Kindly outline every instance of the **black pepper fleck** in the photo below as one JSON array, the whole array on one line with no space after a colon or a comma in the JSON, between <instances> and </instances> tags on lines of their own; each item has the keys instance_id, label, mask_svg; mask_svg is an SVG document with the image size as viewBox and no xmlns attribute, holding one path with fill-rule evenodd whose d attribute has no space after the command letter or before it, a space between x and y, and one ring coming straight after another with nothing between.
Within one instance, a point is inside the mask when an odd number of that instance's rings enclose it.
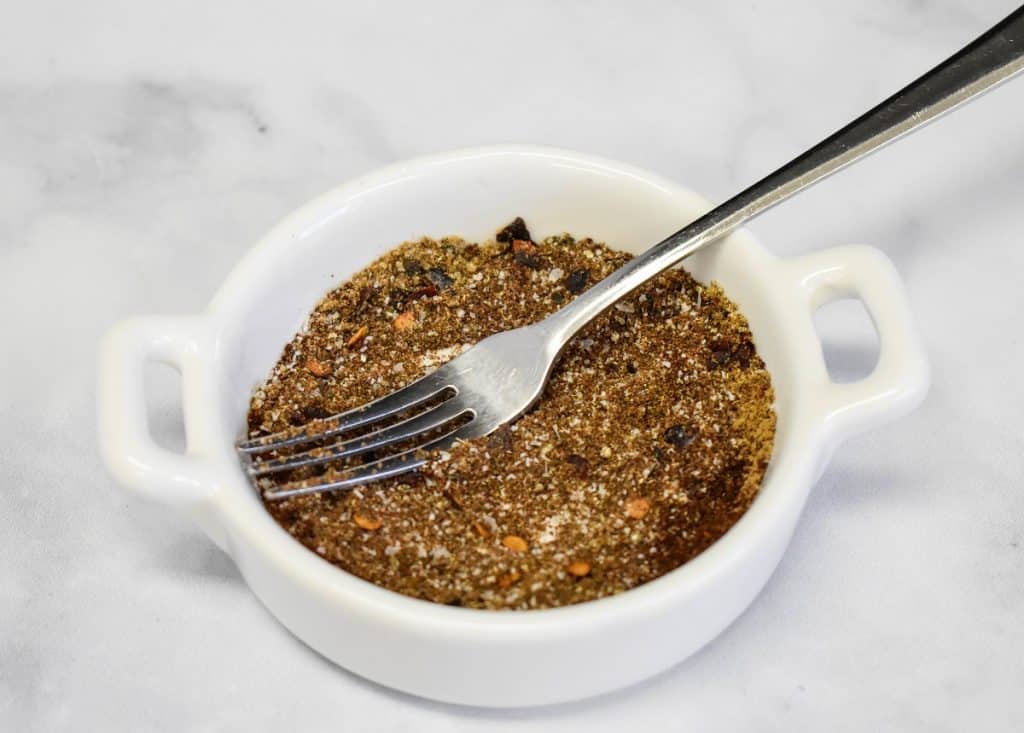
<instances>
[{"instance_id":1,"label":"black pepper fleck","mask_svg":"<svg viewBox=\"0 0 1024 733\"><path fill-rule=\"evenodd\" d=\"M664 432L663 436L666 442L675 447L679 448L683 448L691 444L696 439L696 434L690 431L682 425L677 424L669 427Z\"/></svg>"},{"instance_id":2,"label":"black pepper fleck","mask_svg":"<svg viewBox=\"0 0 1024 733\"><path fill-rule=\"evenodd\" d=\"M577 269L570 273L566 280L566 288L573 294L578 294L584 290L588 284L590 275L588 269Z\"/></svg>"},{"instance_id":3,"label":"black pepper fleck","mask_svg":"<svg viewBox=\"0 0 1024 733\"><path fill-rule=\"evenodd\" d=\"M427 277L430 281L437 289L437 291L443 291L451 287L455 281L441 267L432 267L427 272Z\"/></svg>"},{"instance_id":4,"label":"black pepper fleck","mask_svg":"<svg viewBox=\"0 0 1024 733\"><path fill-rule=\"evenodd\" d=\"M496 241L509 244L516 240L532 241L531 235L522 217L516 217L513 221L501 229L496 235Z\"/></svg>"}]
</instances>

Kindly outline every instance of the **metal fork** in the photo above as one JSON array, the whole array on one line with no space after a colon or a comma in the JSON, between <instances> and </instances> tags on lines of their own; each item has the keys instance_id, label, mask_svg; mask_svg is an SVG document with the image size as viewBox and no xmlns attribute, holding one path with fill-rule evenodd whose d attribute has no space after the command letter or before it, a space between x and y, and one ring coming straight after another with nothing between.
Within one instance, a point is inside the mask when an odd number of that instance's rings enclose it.
<instances>
[{"instance_id":1,"label":"metal fork","mask_svg":"<svg viewBox=\"0 0 1024 733\"><path fill-rule=\"evenodd\" d=\"M311 479L293 481L263 495L276 499L315 492L344 489L412 472L426 464L426 450L447 448L456 441L484 436L523 414L538 400L562 349L583 326L643 283L767 209L855 161L1001 83L1024 68L1024 11L1022 7L943 63L806 152L624 265L554 314L535 324L487 337L440 368L397 391L364 406L299 428L240 442L237 450L251 459L247 468L252 478L372 454L368 462ZM314 448L296 453L286 451L314 443Z\"/></svg>"}]
</instances>

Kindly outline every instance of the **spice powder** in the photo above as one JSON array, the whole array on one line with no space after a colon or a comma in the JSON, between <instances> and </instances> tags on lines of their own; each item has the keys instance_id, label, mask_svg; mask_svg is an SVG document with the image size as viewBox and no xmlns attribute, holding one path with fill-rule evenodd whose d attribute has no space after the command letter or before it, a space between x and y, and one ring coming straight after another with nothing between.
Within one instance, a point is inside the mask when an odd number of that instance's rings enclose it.
<instances>
[{"instance_id":1,"label":"spice powder","mask_svg":"<svg viewBox=\"0 0 1024 733\"><path fill-rule=\"evenodd\" d=\"M393 591L439 603L485 609L533 609L567 605L619 593L659 577L693 558L725 533L750 506L763 479L772 450L775 422L771 379L754 347L746 320L716 284L703 285L678 268L659 275L583 329L566 348L538 405L514 424L434 454L419 474L390 479L351 490L264 501L268 511L294 538L338 567ZM469 244L456 237L402 244L326 295L250 402L249 435L257 437L355 407L402 387L492 333L533 323L558 309L632 257L592 240L560 235L535 242L519 218L485 245ZM261 490L310 473L259 479Z\"/></svg>"}]
</instances>

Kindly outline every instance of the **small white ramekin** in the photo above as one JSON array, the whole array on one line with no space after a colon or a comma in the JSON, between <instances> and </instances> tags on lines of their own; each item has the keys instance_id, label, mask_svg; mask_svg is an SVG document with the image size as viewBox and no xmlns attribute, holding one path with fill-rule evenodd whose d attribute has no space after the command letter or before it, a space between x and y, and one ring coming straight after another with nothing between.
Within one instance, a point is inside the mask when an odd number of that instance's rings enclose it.
<instances>
[{"instance_id":1,"label":"small white ramekin","mask_svg":"<svg viewBox=\"0 0 1024 733\"><path fill-rule=\"evenodd\" d=\"M99 431L104 459L115 477L130 489L186 511L233 558L254 593L287 628L314 649L358 675L419 696L472 705L517 706L559 702L597 694L633 683L676 664L716 636L745 609L769 578L787 544L810 489L838 441L909 411L923 398L929 381L927 364L899 278L888 258L866 246L846 246L786 261L773 256L745 230L685 262L701 281L717 280L748 317L758 349L771 372L777 396L778 426L775 451L764 485L749 511L725 536L693 561L657 580L617 596L566 608L524 612L491 612L435 605L390 592L343 572L300 545L270 518L241 470L232 444L242 434L251 390L261 381L323 293L405 239L453 234L483 240L516 215L524 216L536 237L567 231L638 253L702 213L707 203L672 181L629 166L573 152L529 147L495 147L457 151L400 163L348 183L311 202L281 222L241 261L203 315L130 319L113 328L101 346L99 374ZM846 385L830 382L811 315L824 302L843 297L860 298L870 313L880 337L877 368L864 380ZM187 450L182 456L156 446L147 431L142 367L155 359L182 371Z\"/></svg>"}]
</instances>

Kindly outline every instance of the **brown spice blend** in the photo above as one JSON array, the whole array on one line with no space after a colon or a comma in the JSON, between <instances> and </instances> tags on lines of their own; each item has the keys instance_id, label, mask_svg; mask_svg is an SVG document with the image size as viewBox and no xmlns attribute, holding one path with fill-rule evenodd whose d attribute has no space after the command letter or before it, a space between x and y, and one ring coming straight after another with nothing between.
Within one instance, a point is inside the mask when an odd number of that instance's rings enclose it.
<instances>
[{"instance_id":1,"label":"brown spice blend","mask_svg":"<svg viewBox=\"0 0 1024 733\"><path fill-rule=\"evenodd\" d=\"M568 345L538 405L520 420L488 437L459 443L435 455L420 474L382 481L356 490L265 501L267 510L290 535L338 567L393 591L439 603L485 609L538 609L592 600L628 590L679 567L715 542L741 517L756 496L771 456L775 425L771 379L755 349L746 320L716 284L702 285L682 270L670 270L654 279L590 324ZM490 334L532 323L550 314L631 258L592 240L560 235L535 243L519 219L486 245L468 244L455 237L404 243L328 294L316 307L306 326L287 347L267 382L254 393L249 414L250 437L257 437L355 407L399 388ZM264 490L295 476L261 479Z\"/></svg>"}]
</instances>

